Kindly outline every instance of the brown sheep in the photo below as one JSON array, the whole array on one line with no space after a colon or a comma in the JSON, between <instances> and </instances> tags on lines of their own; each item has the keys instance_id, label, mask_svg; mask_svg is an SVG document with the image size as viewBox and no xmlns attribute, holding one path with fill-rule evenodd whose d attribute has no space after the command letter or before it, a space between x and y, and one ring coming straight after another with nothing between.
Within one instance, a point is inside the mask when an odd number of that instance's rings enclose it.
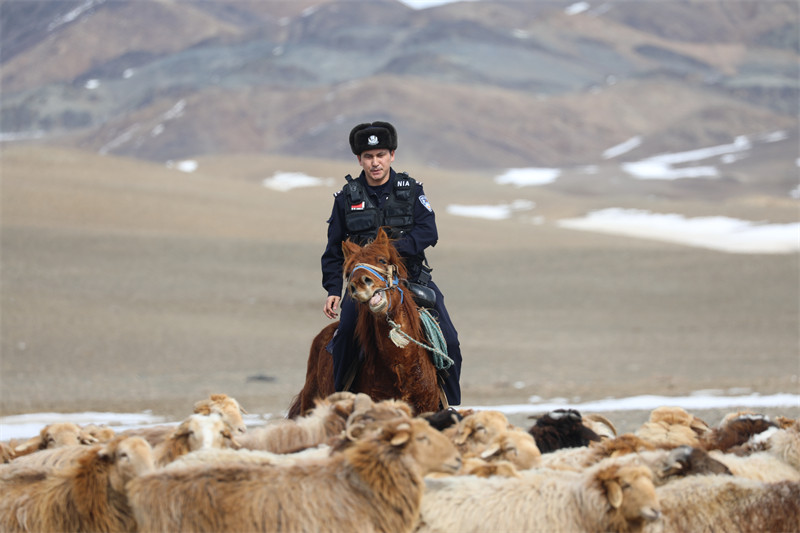
<instances>
[{"instance_id":1,"label":"brown sheep","mask_svg":"<svg viewBox=\"0 0 800 533\"><path fill-rule=\"evenodd\" d=\"M487 443L486 447L478 452L474 451L467 452L462 456L466 458L477 457L489 463L504 461L511 463L517 470L524 470L540 466L542 456L533 437L526 431L520 428L512 428L497 435Z\"/></svg>"},{"instance_id":2,"label":"brown sheep","mask_svg":"<svg viewBox=\"0 0 800 533\"><path fill-rule=\"evenodd\" d=\"M154 467L152 449L144 439L119 437L107 443L86 447L83 456L76 465L49 473L37 469L17 470L0 475L0 488L3 496L0 500L0 530L10 533L17 532L127 532L136 530L136 525L130 509L125 491L126 483L137 476L152 471Z\"/></svg>"},{"instance_id":3,"label":"brown sheep","mask_svg":"<svg viewBox=\"0 0 800 533\"><path fill-rule=\"evenodd\" d=\"M18 457L33 453L40 450L50 449L67 446L73 446L93 444L97 443L97 440L87 433L79 426L70 422L60 422L47 425L41 429L39 435L31 438L21 444L16 445L13 449L15 457Z\"/></svg>"},{"instance_id":4,"label":"brown sheep","mask_svg":"<svg viewBox=\"0 0 800 533\"><path fill-rule=\"evenodd\" d=\"M325 460L305 462L287 467L240 465L178 469L153 473L133 480L128 488L134 512L141 531L204 532L235 531L345 531L402 533L412 531L418 517L424 486L423 475L435 471L456 471L460 466L460 458L452 443L423 420L400 417L383 424Z\"/></svg>"},{"instance_id":5,"label":"brown sheep","mask_svg":"<svg viewBox=\"0 0 800 533\"><path fill-rule=\"evenodd\" d=\"M457 531L461 533L528 532L569 533L578 532L624 532L635 531L648 521L657 520L660 515L659 506L649 468L639 465L620 465L602 462L582 472L557 471L544 469L534 469L521 472L521 477L483 478L472 476L453 476L445 478L426 478L426 489L423 499L420 521L417 533L448 533Z\"/></svg>"},{"instance_id":6,"label":"brown sheep","mask_svg":"<svg viewBox=\"0 0 800 533\"><path fill-rule=\"evenodd\" d=\"M702 444L706 450L720 450L724 452L732 451L736 448L743 445L753 437L766 431L779 426L766 416L750 412L737 412L726 415L717 427L713 428L704 436Z\"/></svg>"},{"instance_id":7,"label":"brown sheep","mask_svg":"<svg viewBox=\"0 0 800 533\"><path fill-rule=\"evenodd\" d=\"M514 427L502 412L491 410L481 410L470 413L456 424L445 429L443 433L450 438L462 454L478 454L484 450L492 439Z\"/></svg>"},{"instance_id":8,"label":"brown sheep","mask_svg":"<svg viewBox=\"0 0 800 533\"><path fill-rule=\"evenodd\" d=\"M686 445L694 447L702 446L702 440L710 430L709 426L703 421L679 407L673 406L663 406L655 409L650 413L649 420L643 424L635 431L635 435L659 447L665 448Z\"/></svg>"}]
</instances>

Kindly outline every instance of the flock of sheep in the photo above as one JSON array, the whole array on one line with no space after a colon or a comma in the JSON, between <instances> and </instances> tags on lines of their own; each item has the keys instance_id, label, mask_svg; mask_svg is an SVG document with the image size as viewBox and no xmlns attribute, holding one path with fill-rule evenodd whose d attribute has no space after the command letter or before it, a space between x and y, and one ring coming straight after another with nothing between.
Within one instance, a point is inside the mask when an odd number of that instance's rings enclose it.
<instances>
[{"instance_id":1,"label":"flock of sheep","mask_svg":"<svg viewBox=\"0 0 800 533\"><path fill-rule=\"evenodd\" d=\"M559 409L539 417L530 428L514 427L500 411L451 409L417 415L401 400L374 401L364 394L338 393L321 400L303 417L275 421L247 431L238 401L221 393L195 403L194 412L181 423L117 432L108 427L51 424L27 442L0 442L0 532L385 532L389 533L478 532L800 532L800 421L781 417L773 419L750 412L731 413L713 427L680 408L664 407L653 410L648 421L634 432L618 435L613 423L603 417Z\"/></svg>"}]
</instances>

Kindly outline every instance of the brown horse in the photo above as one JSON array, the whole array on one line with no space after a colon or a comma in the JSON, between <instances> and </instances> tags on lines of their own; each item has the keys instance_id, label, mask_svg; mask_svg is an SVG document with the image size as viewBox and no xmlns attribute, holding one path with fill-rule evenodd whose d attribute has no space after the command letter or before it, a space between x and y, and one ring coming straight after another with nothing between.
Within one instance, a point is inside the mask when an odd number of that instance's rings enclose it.
<instances>
[{"instance_id":1,"label":"brown horse","mask_svg":"<svg viewBox=\"0 0 800 533\"><path fill-rule=\"evenodd\" d=\"M417 414L437 410L440 400L436 369L426 349L408 338L427 343L417 306L406 284L407 273L400 256L382 228L373 242L361 247L348 240L343 243L344 262L343 269L349 295L356 300L359 311L355 334L364 352L364 358L348 390L364 393L377 401L392 398L407 401ZM314 399L326 397L334 392L332 355L325 349L338 326L336 321L324 328L313 340L308 361L306 380L303 388L289 408L288 417L295 418L314 408Z\"/></svg>"}]
</instances>

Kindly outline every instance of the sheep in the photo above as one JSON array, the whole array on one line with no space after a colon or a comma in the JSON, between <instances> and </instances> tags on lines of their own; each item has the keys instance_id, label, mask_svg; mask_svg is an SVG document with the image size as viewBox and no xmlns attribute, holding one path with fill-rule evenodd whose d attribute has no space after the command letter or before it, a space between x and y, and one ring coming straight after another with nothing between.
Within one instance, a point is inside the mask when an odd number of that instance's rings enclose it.
<instances>
[{"instance_id":1,"label":"sheep","mask_svg":"<svg viewBox=\"0 0 800 533\"><path fill-rule=\"evenodd\" d=\"M169 434L166 439L154 447L154 454L157 466L162 466L191 451L206 448L240 447L238 443L233 437L228 426L223 421L221 416L215 413L207 416L196 414L191 415Z\"/></svg>"},{"instance_id":2,"label":"sheep","mask_svg":"<svg viewBox=\"0 0 800 533\"><path fill-rule=\"evenodd\" d=\"M13 447L9 444L4 442L0 442L0 460L4 463L8 463L16 457Z\"/></svg>"},{"instance_id":3,"label":"sheep","mask_svg":"<svg viewBox=\"0 0 800 533\"><path fill-rule=\"evenodd\" d=\"M590 442L601 441L600 436L584 424L580 413L573 409L556 409L539 417L534 425L529 429L529 433L533 436L541 453L546 454L562 448L587 446Z\"/></svg>"},{"instance_id":4,"label":"sheep","mask_svg":"<svg viewBox=\"0 0 800 533\"><path fill-rule=\"evenodd\" d=\"M58 422L47 425L41 429L38 435L29 439L24 443L16 445L13 449L14 456L18 457L33 453L37 451L67 446L74 446L91 444L95 444L97 440L86 432L79 426L70 422Z\"/></svg>"},{"instance_id":5,"label":"sheep","mask_svg":"<svg viewBox=\"0 0 800 533\"><path fill-rule=\"evenodd\" d=\"M195 451L180 457L169 464L167 468L178 468L192 464L221 464L233 462L283 466L293 465L300 461L328 457L333 451L330 445L324 443L292 453L276 453L265 450L240 449L236 450L224 449L207 449ZM385 421L400 417L411 418L411 406L402 400L392 399L374 402L365 394L353 395L346 393L337 395L338 401L345 399L353 399L353 411L346 420L344 431L330 437L330 441L335 443L337 438L344 436L352 440L360 438L365 432L370 431ZM295 424L299 419L294 419L288 424Z\"/></svg>"},{"instance_id":6,"label":"sheep","mask_svg":"<svg viewBox=\"0 0 800 533\"><path fill-rule=\"evenodd\" d=\"M45 470L51 470L75 463L84 456L88 447L86 446L70 446L44 450L17 458L8 465L3 466L7 469L12 468L18 469L27 468L35 468Z\"/></svg>"},{"instance_id":7,"label":"sheep","mask_svg":"<svg viewBox=\"0 0 800 533\"><path fill-rule=\"evenodd\" d=\"M588 446L569 448L563 448L547 454L543 454L540 466L553 469L579 471L606 458L645 451L651 451L657 449L654 445L630 433L626 433L613 439L607 439L592 443Z\"/></svg>"},{"instance_id":8,"label":"sheep","mask_svg":"<svg viewBox=\"0 0 800 533\"><path fill-rule=\"evenodd\" d=\"M524 470L540 466L542 455L538 448L534 439L529 433L519 428L512 428L496 435L493 439L488 442L486 447L479 452L469 451L463 454L463 458L477 457L490 463L501 461L506 461L519 470Z\"/></svg>"},{"instance_id":9,"label":"sheep","mask_svg":"<svg viewBox=\"0 0 800 533\"><path fill-rule=\"evenodd\" d=\"M703 436L702 444L706 450L720 450L725 452L732 451L736 448L743 445L754 436L779 426L766 416L749 412L739 412L726 415L717 427L712 429Z\"/></svg>"},{"instance_id":10,"label":"sheep","mask_svg":"<svg viewBox=\"0 0 800 533\"><path fill-rule=\"evenodd\" d=\"M708 452L710 457L724 464L735 476L747 478L765 482L792 481L800 481L800 471L786 461L767 450L753 453L746 456L740 456L730 453L725 453L718 450Z\"/></svg>"},{"instance_id":11,"label":"sheep","mask_svg":"<svg viewBox=\"0 0 800 533\"><path fill-rule=\"evenodd\" d=\"M515 465L508 461L504 460L497 460L489 461L476 457L471 457L467 458L462 458L462 466L457 475L467 476L490 477L494 476L511 477L521 477L520 471ZM446 474L431 474L427 477L444 477Z\"/></svg>"},{"instance_id":12,"label":"sheep","mask_svg":"<svg viewBox=\"0 0 800 533\"><path fill-rule=\"evenodd\" d=\"M625 532L638 530L644 522L659 519L660 510L649 468L641 465L621 465L601 463L581 472L555 471L544 469L533 469L522 472L520 478L480 478L473 476L454 476L446 478L426 478L426 486L417 533L452 532L470 533L503 531L592 532Z\"/></svg>"},{"instance_id":13,"label":"sheep","mask_svg":"<svg viewBox=\"0 0 800 533\"><path fill-rule=\"evenodd\" d=\"M464 418L464 417L459 411L452 407L449 407L435 412L427 413L423 413L420 417L428 421L431 426L441 431L456 424Z\"/></svg>"},{"instance_id":14,"label":"sheep","mask_svg":"<svg viewBox=\"0 0 800 533\"><path fill-rule=\"evenodd\" d=\"M651 411L648 421L643 424L635 431L635 435L660 447L676 447L682 445L697 447L702 445L702 439L710 430L709 426L703 421L679 407L673 406L662 406Z\"/></svg>"},{"instance_id":15,"label":"sheep","mask_svg":"<svg viewBox=\"0 0 800 533\"><path fill-rule=\"evenodd\" d=\"M242 417L246 412L235 399L230 397L225 394L212 394L208 399L200 400L194 404L194 414L209 415L213 413L219 414L235 435L242 435L246 433L247 429Z\"/></svg>"},{"instance_id":16,"label":"sheep","mask_svg":"<svg viewBox=\"0 0 800 533\"><path fill-rule=\"evenodd\" d=\"M116 432L111 428L104 424L100 425L94 424L83 425L81 429L85 435L86 434L95 439L100 443L111 441L116 436Z\"/></svg>"},{"instance_id":17,"label":"sheep","mask_svg":"<svg viewBox=\"0 0 800 533\"><path fill-rule=\"evenodd\" d=\"M584 426L593 431L602 439L612 439L618 436L618 431L614 424L604 416L594 413L582 415L582 421Z\"/></svg>"},{"instance_id":18,"label":"sheep","mask_svg":"<svg viewBox=\"0 0 800 533\"><path fill-rule=\"evenodd\" d=\"M212 394L208 399L200 400L194 404L193 414L203 415L218 414L227 425L234 436L246 434L246 428L241 415L246 412L235 399L223 394ZM154 447L163 442L165 438L173 432L175 426L167 424L130 429L121 433L130 436L140 436L144 438Z\"/></svg>"},{"instance_id":19,"label":"sheep","mask_svg":"<svg viewBox=\"0 0 800 533\"><path fill-rule=\"evenodd\" d=\"M456 471L460 466L460 457L453 444L424 420L399 417L363 434L361 439L344 444L342 449L325 460L311 461L288 467L261 466L237 464L213 467L195 467L156 472L133 480L128 488L136 519L142 532L159 531L346 531L403 533L412 531L418 517L424 486L423 475L435 471Z\"/></svg>"},{"instance_id":20,"label":"sheep","mask_svg":"<svg viewBox=\"0 0 800 533\"><path fill-rule=\"evenodd\" d=\"M137 437L118 437L107 443L86 447L83 456L76 465L50 473L32 468L13 471L0 475L0 529L5 532L54 532L58 531L81 532L121 532L136 531L136 526L125 492L126 483L135 477L154 470L152 448L144 439Z\"/></svg>"},{"instance_id":21,"label":"sheep","mask_svg":"<svg viewBox=\"0 0 800 533\"><path fill-rule=\"evenodd\" d=\"M290 466L303 461L322 459L328 457L332 452L331 446L324 443L316 447L309 448L293 453L279 454L262 450L236 449L218 449L210 448L194 451L181 456L164 466L165 469L173 470L195 465L222 465L228 463L238 463L283 466Z\"/></svg>"},{"instance_id":22,"label":"sheep","mask_svg":"<svg viewBox=\"0 0 800 533\"><path fill-rule=\"evenodd\" d=\"M478 453L482 452L494 437L514 427L502 412L491 410L483 410L470 413L456 424L444 430L443 433L450 438L462 454Z\"/></svg>"},{"instance_id":23,"label":"sheep","mask_svg":"<svg viewBox=\"0 0 800 533\"><path fill-rule=\"evenodd\" d=\"M701 533L728 532L772 533L800 531L800 483L787 481L770 483L732 476L694 476L672 481L656 489L662 511L662 520L645 526L644 533L662 533L683 532Z\"/></svg>"},{"instance_id":24,"label":"sheep","mask_svg":"<svg viewBox=\"0 0 800 533\"><path fill-rule=\"evenodd\" d=\"M619 437L594 443L585 448L574 448L562 449L542 457L542 466L547 468L580 472L586 468L603 460L614 458L621 465L633 462L647 465L653 471L655 484L660 485L677 476L683 476L703 474L731 474L730 470L722 463L709 456L705 450L684 445L676 448L659 448L631 434L624 434Z\"/></svg>"},{"instance_id":25,"label":"sheep","mask_svg":"<svg viewBox=\"0 0 800 533\"><path fill-rule=\"evenodd\" d=\"M242 448L269 451L275 453L290 453L325 443L343 431L349 416L357 409L366 409L374 403L366 394L355 394L348 392L339 392L322 399L316 400L315 407L304 416L253 429L238 440Z\"/></svg>"}]
</instances>

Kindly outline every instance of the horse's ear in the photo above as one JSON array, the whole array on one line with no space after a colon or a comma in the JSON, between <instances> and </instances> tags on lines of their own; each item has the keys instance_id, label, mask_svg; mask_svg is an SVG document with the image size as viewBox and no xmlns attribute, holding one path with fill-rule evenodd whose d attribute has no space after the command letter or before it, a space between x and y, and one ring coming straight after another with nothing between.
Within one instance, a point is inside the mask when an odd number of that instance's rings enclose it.
<instances>
[{"instance_id":1,"label":"horse's ear","mask_svg":"<svg viewBox=\"0 0 800 533\"><path fill-rule=\"evenodd\" d=\"M348 239L342 243L342 249L345 262L349 255L357 252L361 249L359 246Z\"/></svg>"},{"instance_id":2,"label":"horse's ear","mask_svg":"<svg viewBox=\"0 0 800 533\"><path fill-rule=\"evenodd\" d=\"M380 227L378 230L377 235L374 242L381 246L385 246L389 242L389 238L384 228Z\"/></svg>"}]
</instances>

